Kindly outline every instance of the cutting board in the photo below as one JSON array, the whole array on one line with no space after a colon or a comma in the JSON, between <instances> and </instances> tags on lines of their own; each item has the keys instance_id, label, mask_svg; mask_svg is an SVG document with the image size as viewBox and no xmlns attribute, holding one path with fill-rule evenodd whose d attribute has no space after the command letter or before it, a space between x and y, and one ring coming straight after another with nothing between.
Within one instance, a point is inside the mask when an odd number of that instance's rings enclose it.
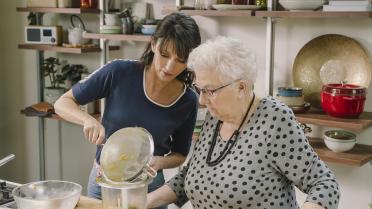
<instances>
[{"instance_id":1,"label":"cutting board","mask_svg":"<svg viewBox=\"0 0 372 209\"><path fill-rule=\"evenodd\" d=\"M100 200L95 199L86 197L85 196L81 196L77 205L75 208L76 209L102 209L102 205Z\"/></svg>"}]
</instances>

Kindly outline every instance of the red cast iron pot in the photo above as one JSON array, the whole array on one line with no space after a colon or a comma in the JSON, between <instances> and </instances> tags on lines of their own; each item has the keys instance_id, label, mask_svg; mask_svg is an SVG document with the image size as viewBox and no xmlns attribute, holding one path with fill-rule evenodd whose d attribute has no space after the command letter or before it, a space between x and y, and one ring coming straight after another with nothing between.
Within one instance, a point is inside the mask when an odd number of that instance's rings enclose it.
<instances>
[{"instance_id":1,"label":"red cast iron pot","mask_svg":"<svg viewBox=\"0 0 372 209\"><path fill-rule=\"evenodd\" d=\"M323 86L321 93L321 103L323 111L330 115L335 117L348 118L357 118L363 111L366 98L366 88L357 85L347 84L328 84Z\"/></svg>"}]
</instances>

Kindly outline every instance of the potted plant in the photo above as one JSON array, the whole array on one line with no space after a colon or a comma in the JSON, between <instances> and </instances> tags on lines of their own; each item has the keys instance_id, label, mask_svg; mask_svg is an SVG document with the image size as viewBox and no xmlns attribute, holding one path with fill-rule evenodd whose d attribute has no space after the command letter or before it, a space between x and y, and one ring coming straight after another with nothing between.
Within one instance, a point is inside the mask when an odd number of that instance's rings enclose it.
<instances>
[{"instance_id":1,"label":"potted plant","mask_svg":"<svg viewBox=\"0 0 372 209\"><path fill-rule=\"evenodd\" d=\"M68 64L64 66L63 66L61 71L63 79L65 80L66 88L68 89L70 88L79 81L81 80L81 76L83 73L87 73L87 70L85 66L80 64Z\"/></svg>"},{"instance_id":2,"label":"potted plant","mask_svg":"<svg viewBox=\"0 0 372 209\"><path fill-rule=\"evenodd\" d=\"M62 74L59 74L57 69L60 64L58 59L53 57L45 58L42 64L42 71L44 76L48 78L50 82L50 86L45 86L44 89L44 101L52 104L65 92L65 88L61 87L60 84L64 84L65 79Z\"/></svg>"}]
</instances>

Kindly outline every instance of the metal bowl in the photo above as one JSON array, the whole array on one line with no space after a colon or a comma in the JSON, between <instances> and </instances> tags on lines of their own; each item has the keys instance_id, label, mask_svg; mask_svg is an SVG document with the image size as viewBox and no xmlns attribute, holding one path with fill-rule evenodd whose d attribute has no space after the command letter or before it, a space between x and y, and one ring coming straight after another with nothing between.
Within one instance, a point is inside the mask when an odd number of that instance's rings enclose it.
<instances>
[{"instance_id":1,"label":"metal bowl","mask_svg":"<svg viewBox=\"0 0 372 209\"><path fill-rule=\"evenodd\" d=\"M15 188L12 193L17 205L19 209L74 209L79 199L82 190L82 186L78 184L72 182L53 180L43 181L29 183Z\"/></svg>"},{"instance_id":2,"label":"metal bowl","mask_svg":"<svg viewBox=\"0 0 372 209\"><path fill-rule=\"evenodd\" d=\"M353 39L342 35L328 34L315 38L307 43L297 54L293 66L293 80L295 86L303 88L304 97L306 102L310 102L312 106L320 108L321 106L320 94L323 85L331 83L340 83L345 81L349 84L359 85L367 88L371 80L372 74L372 65L367 52L360 43Z\"/></svg>"}]
</instances>

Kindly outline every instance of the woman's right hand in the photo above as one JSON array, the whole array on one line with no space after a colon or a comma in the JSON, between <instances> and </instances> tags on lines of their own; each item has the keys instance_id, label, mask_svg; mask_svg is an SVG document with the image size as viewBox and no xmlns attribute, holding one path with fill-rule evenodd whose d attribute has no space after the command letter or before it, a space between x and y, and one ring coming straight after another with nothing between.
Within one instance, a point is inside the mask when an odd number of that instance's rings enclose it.
<instances>
[{"instance_id":1,"label":"woman's right hand","mask_svg":"<svg viewBox=\"0 0 372 209\"><path fill-rule=\"evenodd\" d=\"M98 145L98 144L102 144L103 141L105 136L105 130L102 124L98 121L92 117L88 117L90 118L85 119L83 125L83 131L86 138L92 143Z\"/></svg>"}]
</instances>

